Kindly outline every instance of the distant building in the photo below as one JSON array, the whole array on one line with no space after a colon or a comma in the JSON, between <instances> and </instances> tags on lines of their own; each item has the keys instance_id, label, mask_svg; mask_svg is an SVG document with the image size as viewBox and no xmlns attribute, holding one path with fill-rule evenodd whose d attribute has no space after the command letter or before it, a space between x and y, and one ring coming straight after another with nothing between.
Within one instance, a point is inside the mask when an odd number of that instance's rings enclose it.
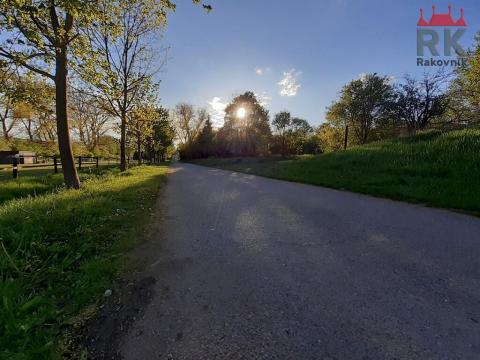
<instances>
[{"instance_id":1,"label":"distant building","mask_svg":"<svg viewBox=\"0 0 480 360\"><path fill-rule=\"evenodd\" d=\"M35 152L25 151L0 151L0 164L12 164L13 162L13 157L18 157L19 161L17 162L20 164L32 164L36 163L36 154Z\"/></svg>"}]
</instances>

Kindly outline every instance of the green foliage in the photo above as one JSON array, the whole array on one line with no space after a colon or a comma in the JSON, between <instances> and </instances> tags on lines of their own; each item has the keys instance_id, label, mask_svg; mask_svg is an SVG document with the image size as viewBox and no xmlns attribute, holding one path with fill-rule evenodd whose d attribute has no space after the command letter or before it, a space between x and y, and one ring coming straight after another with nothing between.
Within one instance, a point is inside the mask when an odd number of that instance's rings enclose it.
<instances>
[{"instance_id":1,"label":"green foliage","mask_svg":"<svg viewBox=\"0 0 480 360\"><path fill-rule=\"evenodd\" d=\"M0 48L0 57L3 61L33 72L55 82L56 123L58 131L57 135L62 153L63 165L62 169L66 185L73 188L81 187L74 163L70 140L67 106L67 79L69 66L76 61L80 63L90 58L92 54L91 49L85 42L85 38L79 30L91 26L94 17L102 17L98 10L97 2L86 0L64 1L30 1L4 0L0 5L0 28L5 35Z\"/></svg>"},{"instance_id":2,"label":"green foliage","mask_svg":"<svg viewBox=\"0 0 480 360\"><path fill-rule=\"evenodd\" d=\"M419 80L409 76L405 77L404 82L398 85L395 92L396 97L394 102L393 111L393 115L396 119L405 123L410 132L414 132L419 129L423 129L436 117L440 116L445 112L447 104L446 98L442 86L447 78L441 73L430 75L424 74L423 78Z\"/></svg>"},{"instance_id":3,"label":"green foliage","mask_svg":"<svg viewBox=\"0 0 480 360\"><path fill-rule=\"evenodd\" d=\"M280 148L280 152L284 157L287 156L289 148L288 139L288 132L290 127L292 123L291 112L283 111L276 114L272 123L272 124L276 131L276 135L278 136Z\"/></svg>"},{"instance_id":4,"label":"green foliage","mask_svg":"<svg viewBox=\"0 0 480 360\"><path fill-rule=\"evenodd\" d=\"M277 114L272 122L276 133L273 139L273 144L270 150L273 153L280 153L284 157L290 154L301 154L306 153L309 147L310 152L314 153L319 146L314 144L313 133L313 129L306 120L298 118L292 118L290 112L284 111ZM310 144L307 146L307 141Z\"/></svg>"},{"instance_id":5,"label":"green foliage","mask_svg":"<svg viewBox=\"0 0 480 360\"><path fill-rule=\"evenodd\" d=\"M172 156L174 151L175 129L172 123L171 123L168 110L160 106L157 110L158 115L153 128L153 133L151 137L146 140L146 149L150 154L150 158L154 158L158 160L165 161Z\"/></svg>"},{"instance_id":6,"label":"green foliage","mask_svg":"<svg viewBox=\"0 0 480 360\"><path fill-rule=\"evenodd\" d=\"M107 1L99 2L100 11L106 16L97 18L93 26L84 29L84 33L94 54L89 61L80 71L83 79L88 83L106 111L119 120L120 126L121 169L126 170L127 140L127 125L128 119L141 118L133 113L140 103L152 104L158 89L158 80L154 78L155 73L160 69L163 63L159 58L159 53L151 44L151 39L159 34L166 24L167 13L175 8L174 3L169 0L133 0L129 1ZM145 125L145 121L133 121L136 125L137 154L141 152L139 146L141 141L139 133L148 129L140 129L141 125ZM141 162L140 153L137 160Z\"/></svg>"},{"instance_id":7,"label":"green foliage","mask_svg":"<svg viewBox=\"0 0 480 360\"><path fill-rule=\"evenodd\" d=\"M347 124L352 129L359 142L363 144L367 142L371 131L377 123L389 115L393 96L393 89L387 76L381 77L375 73L373 74L367 74L359 79L353 80L343 87L340 98L328 108L326 118L334 127L344 128Z\"/></svg>"},{"instance_id":8,"label":"green foliage","mask_svg":"<svg viewBox=\"0 0 480 360\"><path fill-rule=\"evenodd\" d=\"M191 147L191 158L206 158L215 155L215 134L210 117L208 117L202 130L195 140Z\"/></svg>"},{"instance_id":9,"label":"green foliage","mask_svg":"<svg viewBox=\"0 0 480 360\"><path fill-rule=\"evenodd\" d=\"M318 146L314 147L314 151L307 151L308 145L307 143L310 142L310 146L312 145L311 141L316 141L312 138L314 130L306 120L298 118L293 118L291 126L288 135L288 140L290 152L294 154L298 154L313 153Z\"/></svg>"},{"instance_id":10,"label":"green foliage","mask_svg":"<svg viewBox=\"0 0 480 360\"><path fill-rule=\"evenodd\" d=\"M226 156L264 156L268 154L268 146L271 136L268 110L261 105L253 92L247 92L242 95L235 97L225 110L225 121L224 126L217 132L217 140L218 152ZM246 111L243 118L237 116L237 111L242 108Z\"/></svg>"},{"instance_id":11,"label":"green foliage","mask_svg":"<svg viewBox=\"0 0 480 360\"><path fill-rule=\"evenodd\" d=\"M324 123L318 128L317 132L320 144L320 148L322 152L330 152L339 150L343 149L344 145L345 127L337 127L333 126L329 123Z\"/></svg>"},{"instance_id":12,"label":"green foliage","mask_svg":"<svg viewBox=\"0 0 480 360\"><path fill-rule=\"evenodd\" d=\"M447 117L461 123L480 123L480 33L475 36L475 42L473 48L466 53L467 61L465 66L456 69L457 76L451 84L448 94L449 100L449 106L447 110Z\"/></svg>"},{"instance_id":13,"label":"green foliage","mask_svg":"<svg viewBox=\"0 0 480 360\"><path fill-rule=\"evenodd\" d=\"M191 147L203 128L204 124L208 118L208 114L206 109L202 108L195 109L193 105L186 103L178 103L172 112L172 121L175 125L176 134L180 143L181 150L187 157L191 157L192 148Z\"/></svg>"},{"instance_id":14,"label":"green foliage","mask_svg":"<svg viewBox=\"0 0 480 360\"><path fill-rule=\"evenodd\" d=\"M216 159L198 160L200 164L276 178L342 189L400 200L423 203L434 206L465 210L480 214L480 164L477 157L480 152L480 130L471 129L444 133L434 131L424 132L416 136L378 142L341 151L315 156L300 156L293 160L281 160L276 158L265 160L251 159Z\"/></svg>"},{"instance_id":15,"label":"green foliage","mask_svg":"<svg viewBox=\"0 0 480 360\"><path fill-rule=\"evenodd\" d=\"M51 66L57 60L57 50L71 48L77 58L83 57L88 58L88 47L84 46L84 39L78 29L89 26L94 18L99 14L95 2L86 0L46 2L42 1L27 1L5 0L0 3L0 28L5 31L6 36L0 50L0 54L5 60L53 80L55 75L51 72Z\"/></svg>"},{"instance_id":16,"label":"green foliage","mask_svg":"<svg viewBox=\"0 0 480 360\"><path fill-rule=\"evenodd\" d=\"M49 156L58 155L58 146L56 142L40 141L32 141L24 139L14 138L8 141L2 140L0 138L0 150L9 150L30 151L34 152L38 155L45 156ZM97 156L109 158L118 156L118 140L110 136L102 136L99 141L96 147L93 151L89 151L83 143L79 142L73 142L72 145L73 151L75 156Z\"/></svg>"},{"instance_id":17,"label":"green foliage","mask_svg":"<svg viewBox=\"0 0 480 360\"><path fill-rule=\"evenodd\" d=\"M0 206L0 292L1 296L0 317L0 358L33 359L49 359L54 356L62 327L70 317L103 293L124 263L120 255L132 247L139 239L140 230L149 219L149 213L154 204L167 171L166 167L137 167L119 176L117 171L105 173L87 180L81 190L61 190L55 193L9 201Z\"/></svg>"},{"instance_id":18,"label":"green foliage","mask_svg":"<svg viewBox=\"0 0 480 360\"><path fill-rule=\"evenodd\" d=\"M8 141L3 141L2 147L6 150L31 151L43 156L52 156L58 153L58 145L54 142L49 142L33 141L22 139L15 138Z\"/></svg>"},{"instance_id":19,"label":"green foliage","mask_svg":"<svg viewBox=\"0 0 480 360\"><path fill-rule=\"evenodd\" d=\"M136 143L136 155L138 160L145 158L153 162L165 161L170 154L174 145L175 131L171 122L168 111L164 107L159 107L153 104L146 104L140 106L133 110L129 119L129 133Z\"/></svg>"}]
</instances>

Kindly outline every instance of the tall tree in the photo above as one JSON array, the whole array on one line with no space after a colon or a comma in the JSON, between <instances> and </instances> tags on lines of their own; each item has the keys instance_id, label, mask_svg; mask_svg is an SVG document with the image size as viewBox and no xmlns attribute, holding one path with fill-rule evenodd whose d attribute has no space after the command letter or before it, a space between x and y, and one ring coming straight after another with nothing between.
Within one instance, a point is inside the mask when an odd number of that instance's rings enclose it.
<instances>
[{"instance_id":1,"label":"tall tree","mask_svg":"<svg viewBox=\"0 0 480 360\"><path fill-rule=\"evenodd\" d=\"M73 89L72 87L69 93L70 101L69 108L72 120L72 128L80 140L90 152L95 152L99 144L101 138L111 129L110 122L111 118L107 112L103 110L102 106L96 98L82 89Z\"/></svg>"},{"instance_id":2,"label":"tall tree","mask_svg":"<svg viewBox=\"0 0 480 360\"><path fill-rule=\"evenodd\" d=\"M65 183L67 187L79 188L80 183L74 162L70 136L67 108L67 76L69 65L69 55L74 53L78 56L85 55L86 48L78 29L82 27L88 27L97 12L96 2L90 0L62 1L45 0L31 1L4 0L0 4L0 27L3 31L4 40L0 48L0 55L5 61L10 62L41 75L55 83L56 115L58 141Z\"/></svg>"},{"instance_id":3,"label":"tall tree","mask_svg":"<svg viewBox=\"0 0 480 360\"><path fill-rule=\"evenodd\" d=\"M290 112L286 111L283 111L277 114L276 114L274 119L272 123L281 142L281 153L283 157L286 157L288 153L288 140L289 132L292 122L292 118Z\"/></svg>"},{"instance_id":4,"label":"tall tree","mask_svg":"<svg viewBox=\"0 0 480 360\"><path fill-rule=\"evenodd\" d=\"M55 111L55 89L51 84L41 77L37 76L30 71L25 74L19 75L17 80L13 97L14 111L14 118L18 120L23 124L25 132L28 136L30 141L35 141L38 137L38 132L41 121L47 118L51 118Z\"/></svg>"},{"instance_id":5,"label":"tall tree","mask_svg":"<svg viewBox=\"0 0 480 360\"><path fill-rule=\"evenodd\" d=\"M267 155L269 152L269 144L271 137L271 131L269 121L269 112L260 103L253 92L247 92L234 98L225 110L225 120L224 125L219 131L217 135L219 145L224 155L247 156L256 156Z\"/></svg>"},{"instance_id":6,"label":"tall tree","mask_svg":"<svg viewBox=\"0 0 480 360\"><path fill-rule=\"evenodd\" d=\"M275 117L272 123L276 131L276 135L280 141L280 151L283 157L285 157L290 154L300 154L304 152L304 145L309 135L313 135L313 129L306 120L298 118L292 118L291 114L286 110L275 115Z\"/></svg>"},{"instance_id":7,"label":"tall tree","mask_svg":"<svg viewBox=\"0 0 480 360\"><path fill-rule=\"evenodd\" d=\"M202 108L196 109L193 105L185 103L178 103L172 113L173 121L175 125L178 138L181 144L187 147L191 147L193 143L201 131L208 117L208 113L206 109Z\"/></svg>"},{"instance_id":8,"label":"tall tree","mask_svg":"<svg viewBox=\"0 0 480 360\"><path fill-rule=\"evenodd\" d=\"M162 107L156 108L157 115L153 125L153 130L146 140L145 143L146 150L152 162L165 161L168 154L173 148L175 137L175 129L171 121L168 110Z\"/></svg>"},{"instance_id":9,"label":"tall tree","mask_svg":"<svg viewBox=\"0 0 480 360\"><path fill-rule=\"evenodd\" d=\"M473 48L469 50L465 56L467 60L465 65L456 69L456 73L457 77L450 83L450 87L447 95L449 100L447 106L448 116L461 123L471 123L480 122L480 34L475 35L475 42Z\"/></svg>"},{"instance_id":10,"label":"tall tree","mask_svg":"<svg viewBox=\"0 0 480 360\"><path fill-rule=\"evenodd\" d=\"M293 118L292 121L290 135L290 139L289 144L293 153L298 154L302 154L306 152L307 142L312 140L309 138L312 136L314 131L312 127L307 120L299 118Z\"/></svg>"},{"instance_id":11,"label":"tall tree","mask_svg":"<svg viewBox=\"0 0 480 360\"><path fill-rule=\"evenodd\" d=\"M382 77L374 73L364 75L359 79L353 80L342 88L340 98L327 109L327 118L330 122L351 125L355 132L359 142L363 144L367 142L371 131L378 121L389 115L393 96L393 89L387 76Z\"/></svg>"},{"instance_id":12,"label":"tall tree","mask_svg":"<svg viewBox=\"0 0 480 360\"><path fill-rule=\"evenodd\" d=\"M99 4L105 16L99 18L95 25L85 30L90 42L90 46L94 49L98 57L98 66L94 68L86 68L83 74L84 79L94 85L95 94L102 99L106 110L120 120L120 150L121 170L124 171L127 167L126 154L127 138L127 123L129 114L134 108L138 102L155 84L154 75L162 65L161 58L151 45L153 37L158 35L166 23L167 12L174 9L175 5L169 0L145 0L115 1L101 0Z\"/></svg>"},{"instance_id":13,"label":"tall tree","mask_svg":"<svg viewBox=\"0 0 480 360\"><path fill-rule=\"evenodd\" d=\"M396 99L394 109L394 116L399 120L405 122L409 131L413 133L420 129L424 128L430 123L432 119L443 114L447 106L447 98L445 94L445 75L441 73L431 75L425 74L422 79L418 80L406 75L404 82L396 87Z\"/></svg>"},{"instance_id":14,"label":"tall tree","mask_svg":"<svg viewBox=\"0 0 480 360\"><path fill-rule=\"evenodd\" d=\"M154 127L159 115L158 109L155 106L151 105L140 104L130 113L128 121L128 130L131 135L135 140L137 157L137 162L140 166L142 162L142 144L149 138L154 134Z\"/></svg>"},{"instance_id":15,"label":"tall tree","mask_svg":"<svg viewBox=\"0 0 480 360\"><path fill-rule=\"evenodd\" d=\"M213 126L209 115L206 120L202 130L198 136L195 142L194 147L194 157L201 158L206 158L214 155L214 139L215 135Z\"/></svg>"}]
</instances>

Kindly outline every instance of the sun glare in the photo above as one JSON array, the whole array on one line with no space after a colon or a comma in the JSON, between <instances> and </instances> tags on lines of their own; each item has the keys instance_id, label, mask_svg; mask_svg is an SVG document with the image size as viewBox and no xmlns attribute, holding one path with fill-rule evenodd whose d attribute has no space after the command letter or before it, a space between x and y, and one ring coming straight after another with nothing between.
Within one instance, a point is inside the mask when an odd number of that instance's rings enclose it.
<instances>
[{"instance_id":1,"label":"sun glare","mask_svg":"<svg viewBox=\"0 0 480 360\"><path fill-rule=\"evenodd\" d=\"M246 114L246 112L245 108L241 107L237 110L236 116L237 114L237 117L241 119L245 118Z\"/></svg>"}]
</instances>

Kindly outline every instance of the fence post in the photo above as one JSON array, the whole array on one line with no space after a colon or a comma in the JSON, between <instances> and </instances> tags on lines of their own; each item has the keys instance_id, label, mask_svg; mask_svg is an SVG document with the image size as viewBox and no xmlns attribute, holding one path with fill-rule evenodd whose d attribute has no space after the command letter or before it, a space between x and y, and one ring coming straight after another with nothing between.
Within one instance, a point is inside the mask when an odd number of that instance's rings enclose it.
<instances>
[{"instance_id":1,"label":"fence post","mask_svg":"<svg viewBox=\"0 0 480 360\"><path fill-rule=\"evenodd\" d=\"M15 155L13 158L13 178L16 179L18 178L18 159Z\"/></svg>"},{"instance_id":2,"label":"fence post","mask_svg":"<svg viewBox=\"0 0 480 360\"><path fill-rule=\"evenodd\" d=\"M344 149L347 149L348 139L349 126L347 124L345 130L344 145Z\"/></svg>"},{"instance_id":3,"label":"fence post","mask_svg":"<svg viewBox=\"0 0 480 360\"><path fill-rule=\"evenodd\" d=\"M54 164L54 173L58 173L58 164L57 157L55 154L53 158Z\"/></svg>"},{"instance_id":4,"label":"fence post","mask_svg":"<svg viewBox=\"0 0 480 360\"><path fill-rule=\"evenodd\" d=\"M99 166L99 158L97 155L96 160L96 167L98 170Z\"/></svg>"},{"instance_id":5,"label":"fence post","mask_svg":"<svg viewBox=\"0 0 480 360\"><path fill-rule=\"evenodd\" d=\"M81 170L82 168L82 158L80 155L78 158L78 169Z\"/></svg>"}]
</instances>

